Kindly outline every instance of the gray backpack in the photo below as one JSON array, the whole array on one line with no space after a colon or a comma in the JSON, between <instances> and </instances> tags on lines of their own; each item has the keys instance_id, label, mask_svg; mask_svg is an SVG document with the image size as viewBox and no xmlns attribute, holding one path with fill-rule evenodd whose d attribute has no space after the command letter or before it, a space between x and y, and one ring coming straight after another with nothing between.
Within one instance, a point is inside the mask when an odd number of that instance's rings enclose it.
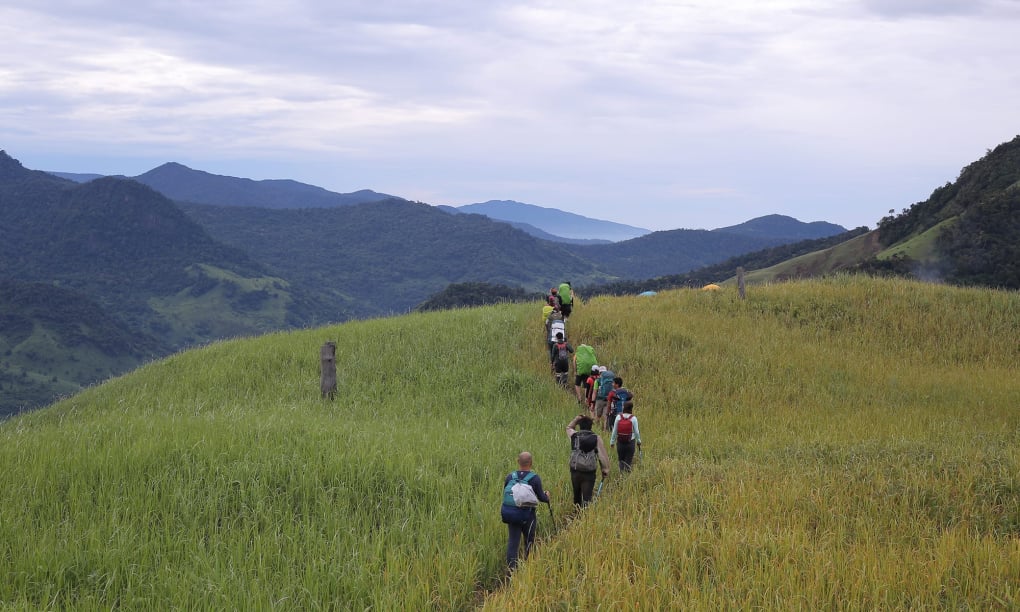
<instances>
[{"instance_id":1,"label":"gray backpack","mask_svg":"<svg viewBox=\"0 0 1020 612\"><path fill-rule=\"evenodd\" d=\"M598 436L593 432L585 430L580 430L573 435L572 440L572 449L569 464L570 469L574 471L587 472L597 472L598 464L597 448Z\"/></svg>"}]
</instances>

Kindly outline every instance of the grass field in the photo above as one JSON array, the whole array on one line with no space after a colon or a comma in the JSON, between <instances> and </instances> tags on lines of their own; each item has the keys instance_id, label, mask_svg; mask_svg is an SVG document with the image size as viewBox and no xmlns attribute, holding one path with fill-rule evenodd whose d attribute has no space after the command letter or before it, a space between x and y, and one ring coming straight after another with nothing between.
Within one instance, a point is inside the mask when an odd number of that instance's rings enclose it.
<instances>
[{"instance_id":1,"label":"grass field","mask_svg":"<svg viewBox=\"0 0 1020 612\"><path fill-rule=\"evenodd\" d=\"M175 355L50 407L0 424L0 603L15 608L528 609L714 609L1010 609L1020 606L1020 333L1020 295L896 281L839 278L751 288L743 302L733 292L675 291L648 298L596 298L577 308L567 327L573 343L588 342L634 393L645 449L635 471L624 478L614 469L596 505L577 514L570 506L565 426L577 409L550 381L542 345L539 305L509 305L386 319L226 342ZM497 515L502 480L526 448L552 494L556 524L542 507L538 548L508 583L502 581L506 532ZM333 403L318 398L318 347L327 340L337 341L342 396Z\"/></svg>"}]
</instances>

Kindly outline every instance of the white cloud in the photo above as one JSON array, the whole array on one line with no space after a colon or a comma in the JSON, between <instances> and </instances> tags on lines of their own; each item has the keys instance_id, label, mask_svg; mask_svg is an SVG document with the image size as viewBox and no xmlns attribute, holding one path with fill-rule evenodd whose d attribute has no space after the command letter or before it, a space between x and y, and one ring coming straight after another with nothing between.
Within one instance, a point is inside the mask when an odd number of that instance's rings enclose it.
<instances>
[{"instance_id":1,"label":"white cloud","mask_svg":"<svg viewBox=\"0 0 1020 612\"><path fill-rule=\"evenodd\" d=\"M188 158L235 168L273 163L319 173L292 177L340 190L367 187L401 195L428 194L452 204L503 198L575 210L637 225L716 226L737 223L756 213L808 214L846 224L873 223L890 207L880 194L918 199L1017 130L1013 102L1020 94L1016 24L1019 3L1012 0L882 0L684 2L584 0L573 4L536 0L525 2L145 2L12 0L0 8L0 131L11 154L98 150L107 155Z\"/></svg>"}]
</instances>

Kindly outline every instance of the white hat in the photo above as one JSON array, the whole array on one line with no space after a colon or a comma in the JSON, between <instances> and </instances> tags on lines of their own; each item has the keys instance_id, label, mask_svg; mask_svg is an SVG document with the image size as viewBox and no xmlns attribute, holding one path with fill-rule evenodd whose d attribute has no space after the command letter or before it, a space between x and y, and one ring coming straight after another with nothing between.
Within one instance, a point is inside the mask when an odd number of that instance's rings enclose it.
<instances>
[{"instance_id":1,"label":"white hat","mask_svg":"<svg viewBox=\"0 0 1020 612\"><path fill-rule=\"evenodd\" d=\"M603 372L607 371L607 368L604 366L599 366L599 372Z\"/></svg>"},{"instance_id":2,"label":"white hat","mask_svg":"<svg viewBox=\"0 0 1020 612\"><path fill-rule=\"evenodd\" d=\"M593 365L591 369L592 372L599 372L599 366L595 365Z\"/></svg>"}]
</instances>

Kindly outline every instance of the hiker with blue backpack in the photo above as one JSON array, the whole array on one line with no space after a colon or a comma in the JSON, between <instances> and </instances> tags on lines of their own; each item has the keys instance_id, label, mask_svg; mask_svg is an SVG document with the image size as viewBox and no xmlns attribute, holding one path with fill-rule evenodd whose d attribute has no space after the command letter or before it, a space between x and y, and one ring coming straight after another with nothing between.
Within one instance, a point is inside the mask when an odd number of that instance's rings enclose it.
<instances>
[{"instance_id":1,"label":"hiker with blue backpack","mask_svg":"<svg viewBox=\"0 0 1020 612\"><path fill-rule=\"evenodd\" d=\"M516 569L519 557L527 558L534 541L537 525L537 507L539 502L550 504L550 493L543 489L541 479L532 469L533 458L530 452L524 451L517 457L518 470L512 472L505 478L503 490L503 499L501 507L501 519L508 527L508 543L506 553L506 561L510 571ZM523 543L523 554L520 553Z\"/></svg>"},{"instance_id":2,"label":"hiker with blue backpack","mask_svg":"<svg viewBox=\"0 0 1020 612\"><path fill-rule=\"evenodd\" d=\"M595 382L594 399L594 408L595 417L602 427L603 431L609 431L608 414L609 416L608 399L609 394L613 389L613 382L615 375L613 371L609 370L604 366L599 366L599 375Z\"/></svg>"},{"instance_id":3,"label":"hiker with blue backpack","mask_svg":"<svg viewBox=\"0 0 1020 612\"><path fill-rule=\"evenodd\" d=\"M621 377L617 376L613 380L613 387L607 396L608 407L607 424L607 429L612 430L615 419L623 412L625 402L633 399L633 394L623 386L623 381Z\"/></svg>"},{"instance_id":4,"label":"hiker with blue backpack","mask_svg":"<svg viewBox=\"0 0 1020 612\"><path fill-rule=\"evenodd\" d=\"M614 423L610 440L610 447L616 446L617 450L619 467L622 473L631 472L635 451L640 449L641 441L637 418L633 413L633 403L630 399L624 402L622 411Z\"/></svg>"}]
</instances>

